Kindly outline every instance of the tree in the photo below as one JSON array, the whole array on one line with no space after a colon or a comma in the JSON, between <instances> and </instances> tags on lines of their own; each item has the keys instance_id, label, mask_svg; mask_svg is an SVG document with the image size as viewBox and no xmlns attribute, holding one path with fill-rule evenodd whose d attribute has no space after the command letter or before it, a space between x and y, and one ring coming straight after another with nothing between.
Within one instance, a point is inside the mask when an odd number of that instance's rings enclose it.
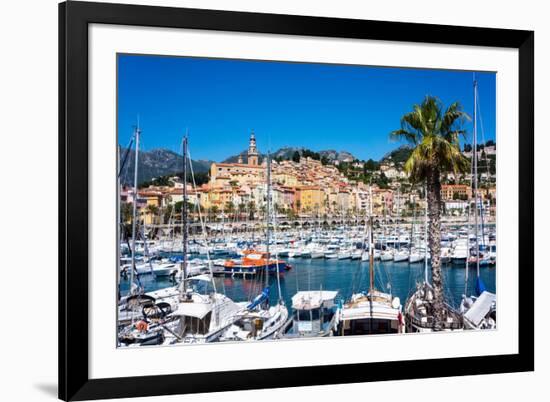
<instances>
[{"instance_id":1,"label":"tree","mask_svg":"<svg viewBox=\"0 0 550 402\"><path fill-rule=\"evenodd\" d=\"M151 216L151 223L154 223L154 217L158 214L159 210L158 206L152 204L148 204L146 208L146 214Z\"/></svg>"},{"instance_id":2,"label":"tree","mask_svg":"<svg viewBox=\"0 0 550 402\"><path fill-rule=\"evenodd\" d=\"M219 210L218 206L215 205L211 207L209 211L212 216L213 216L214 220L217 218L217 213L218 215Z\"/></svg>"},{"instance_id":3,"label":"tree","mask_svg":"<svg viewBox=\"0 0 550 402\"><path fill-rule=\"evenodd\" d=\"M129 239L131 236L131 231L132 225L131 225L133 209L133 204L128 202L124 202L120 204L120 216L123 234L121 235L125 239Z\"/></svg>"},{"instance_id":4,"label":"tree","mask_svg":"<svg viewBox=\"0 0 550 402\"><path fill-rule=\"evenodd\" d=\"M231 201L227 201L225 205L225 212L230 216L234 213L235 207L233 202Z\"/></svg>"},{"instance_id":5,"label":"tree","mask_svg":"<svg viewBox=\"0 0 550 402\"><path fill-rule=\"evenodd\" d=\"M296 162L297 163L301 162L300 161L300 153L297 151L295 151L292 157L292 161Z\"/></svg>"},{"instance_id":6,"label":"tree","mask_svg":"<svg viewBox=\"0 0 550 402\"><path fill-rule=\"evenodd\" d=\"M240 202L237 207L238 212L239 216L239 219L242 219L242 215L245 211L246 209L246 205L242 202Z\"/></svg>"},{"instance_id":7,"label":"tree","mask_svg":"<svg viewBox=\"0 0 550 402\"><path fill-rule=\"evenodd\" d=\"M297 216L295 212L291 209L289 209L286 211L287 217L289 220L293 220L297 218Z\"/></svg>"},{"instance_id":8,"label":"tree","mask_svg":"<svg viewBox=\"0 0 550 402\"><path fill-rule=\"evenodd\" d=\"M367 170L371 172L379 169L379 163L374 161L373 159L369 159L364 165L364 170L366 174Z\"/></svg>"},{"instance_id":9,"label":"tree","mask_svg":"<svg viewBox=\"0 0 550 402\"><path fill-rule=\"evenodd\" d=\"M254 220L255 218L255 214L256 206L254 201L252 199L250 202L249 200L247 207L249 211L249 218L250 220Z\"/></svg>"},{"instance_id":10,"label":"tree","mask_svg":"<svg viewBox=\"0 0 550 402\"><path fill-rule=\"evenodd\" d=\"M374 182L379 188L384 189L388 189L389 187L389 181L386 175L382 172L381 174L376 177L375 176Z\"/></svg>"},{"instance_id":11,"label":"tree","mask_svg":"<svg viewBox=\"0 0 550 402\"><path fill-rule=\"evenodd\" d=\"M174 212L177 214L181 214L183 205L183 201L177 201L174 205ZM191 205L188 200L186 204L187 211L190 211L191 209Z\"/></svg>"},{"instance_id":12,"label":"tree","mask_svg":"<svg viewBox=\"0 0 550 402\"><path fill-rule=\"evenodd\" d=\"M172 214L174 210L174 208L173 204L169 204L164 208L163 219L163 223L169 223L169 221L171 217L173 218Z\"/></svg>"},{"instance_id":13,"label":"tree","mask_svg":"<svg viewBox=\"0 0 550 402\"><path fill-rule=\"evenodd\" d=\"M133 207L132 203L127 202L123 202L120 206L121 221L124 223L127 223L131 221L132 217Z\"/></svg>"},{"instance_id":14,"label":"tree","mask_svg":"<svg viewBox=\"0 0 550 402\"><path fill-rule=\"evenodd\" d=\"M455 200L460 200L461 198L460 194L458 192L454 192L452 196L452 199Z\"/></svg>"},{"instance_id":15,"label":"tree","mask_svg":"<svg viewBox=\"0 0 550 402\"><path fill-rule=\"evenodd\" d=\"M401 119L401 128L390 133L390 137L394 139L403 139L410 143L414 148L405 165L405 169L413 183L426 183L427 193L429 223L428 238L432 262L432 284L434 291L434 321L435 329L441 329L446 319L446 309L444 300L440 255L441 221L441 177L442 173L454 172L455 174L468 172L469 168L468 160L464 157L460 151L459 137L465 135L465 131L462 127L463 122L469 118L458 102L453 103L445 111L441 102L435 97L427 96L420 105L414 105L412 111L404 115Z\"/></svg>"}]
</instances>

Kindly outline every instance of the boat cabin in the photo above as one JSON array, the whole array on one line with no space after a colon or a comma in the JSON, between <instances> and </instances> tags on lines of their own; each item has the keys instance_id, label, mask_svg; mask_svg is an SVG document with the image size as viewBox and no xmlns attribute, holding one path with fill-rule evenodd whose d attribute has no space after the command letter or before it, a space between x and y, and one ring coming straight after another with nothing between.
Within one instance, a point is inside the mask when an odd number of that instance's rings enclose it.
<instances>
[{"instance_id":1,"label":"boat cabin","mask_svg":"<svg viewBox=\"0 0 550 402\"><path fill-rule=\"evenodd\" d=\"M289 331L292 334L298 336L326 336L330 335L334 326L335 319L335 315L337 308L334 301L337 295L338 291L301 291L292 296L292 307L293 311L292 326Z\"/></svg>"},{"instance_id":2,"label":"boat cabin","mask_svg":"<svg viewBox=\"0 0 550 402\"><path fill-rule=\"evenodd\" d=\"M404 333L403 318L401 312L401 306L399 298L375 290L371 293L366 294L362 293L353 295L349 303L346 303L343 307L337 335L359 335Z\"/></svg>"}]
</instances>

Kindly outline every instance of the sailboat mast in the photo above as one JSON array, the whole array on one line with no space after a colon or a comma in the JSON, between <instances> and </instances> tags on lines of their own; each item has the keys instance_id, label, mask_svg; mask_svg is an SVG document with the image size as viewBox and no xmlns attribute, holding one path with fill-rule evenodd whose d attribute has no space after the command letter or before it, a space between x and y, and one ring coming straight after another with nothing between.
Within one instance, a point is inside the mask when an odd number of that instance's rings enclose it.
<instances>
[{"instance_id":1,"label":"sailboat mast","mask_svg":"<svg viewBox=\"0 0 550 402\"><path fill-rule=\"evenodd\" d=\"M188 226L187 203L187 163L188 133L187 130L183 140L183 193L182 216L182 250L183 254L182 263L182 270L183 280L187 280L187 255L188 233Z\"/></svg>"},{"instance_id":2,"label":"sailboat mast","mask_svg":"<svg viewBox=\"0 0 550 402\"><path fill-rule=\"evenodd\" d=\"M269 281L268 280L268 272L267 272L269 264L270 256L270 215L271 193L271 172L270 153L268 152L266 161L267 167L267 189L266 212L266 221L267 225L266 230L266 236L267 240L266 245L267 258L266 265L265 281L265 285L268 286Z\"/></svg>"},{"instance_id":3,"label":"sailboat mast","mask_svg":"<svg viewBox=\"0 0 550 402\"><path fill-rule=\"evenodd\" d=\"M414 194L412 195L413 203L413 218L411 222L411 228L409 242L409 257L410 257L413 245L414 246L415 246L414 237L414 228L416 220L416 198Z\"/></svg>"},{"instance_id":4,"label":"sailboat mast","mask_svg":"<svg viewBox=\"0 0 550 402\"><path fill-rule=\"evenodd\" d=\"M474 75L474 133L473 137L474 165L474 207L474 219L475 229L474 231L475 235L476 257L476 269L477 277L479 277L480 271L479 251L478 228L478 184L477 161L477 82Z\"/></svg>"},{"instance_id":5,"label":"sailboat mast","mask_svg":"<svg viewBox=\"0 0 550 402\"><path fill-rule=\"evenodd\" d=\"M130 295L132 291L132 287L134 283L134 273L136 270L136 227L137 213L138 191L138 168L139 150L140 130L138 125L135 129L135 155L134 178L134 195L132 217L132 244L131 257L132 261L131 265L130 282Z\"/></svg>"},{"instance_id":6,"label":"sailboat mast","mask_svg":"<svg viewBox=\"0 0 550 402\"><path fill-rule=\"evenodd\" d=\"M428 208L427 191L427 187L425 186L424 188L425 202L424 221L425 219L424 230L424 240L425 244L424 249L424 279L425 283L428 283Z\"/></svg>"},{"instance_id":7,"label":"sailboat mast","mask_svg":"<svg viewBox=\"0 0 550 402\"><path fill-rule=\"evenodd\" d=\"M371 295L374 290L374 247L373 224L373 212L372 203L373 205L372 198L372 188L369 184L369 227L370 225L369 232L369 272L370 284L369 288Z\"/></svg>"},{"instance_id":8,"label":"sailboat mast","mask_svg":"<svg viewBox=\"0 0 550 402\"><path fill-rule=\"evenodd\" d=\"M278 287L279 302L282 302L283 298L282 299L282 294L280 278L280 269L278 256L276 248L275 253L276 267L277 289ZM268 197L271 204L272 186L270 170L271 165L270 160L270 152L268 152L269 169L268 170ZM276 228L277 214L276 216L277 211L275 209L272 220L273 226L273 236L276 243L277 237Z\"/></svg>"},{"instance_id":9,"label":"sailboat mast","mask_svg":"<svg viewBox=\"0 0 550 402\"><path fill-rule=\"evenodd\" d=\"M397 194L397 217L395 229L396 230L397 248L399 252L400 250L400 190L398 187Z\"/></svg>"},{"instance_id":10,"label":"sailboat mast","mask_svg":"<svg viewBox=\"0 0 550 402\"><path fill-rule=\"evenodd\" d=\"M468 296L468 292L469 270L470 251L469 242L469 238L468 240L467 253L466 257L465 274L465 287L464 294ZM470 200L469 200L467 208L467 231L469 235L471 227L470 223L471 205Z\"/></svg>"}]
</instances>

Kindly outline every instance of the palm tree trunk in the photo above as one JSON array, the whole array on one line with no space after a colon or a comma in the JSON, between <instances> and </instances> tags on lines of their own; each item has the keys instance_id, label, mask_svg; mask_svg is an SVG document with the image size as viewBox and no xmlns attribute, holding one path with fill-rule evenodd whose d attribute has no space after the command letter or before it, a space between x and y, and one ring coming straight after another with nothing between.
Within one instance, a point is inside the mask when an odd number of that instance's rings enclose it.
<instances>
[{"instance_id":1,"label":"palm tree trunk","mask_svg":"<svg viewBox=\"0 0 550 402\"><path fill-rule=\"evenodd\" d=\"M432 284L434 291L434 301L433 305L434 309L435 329L442 329L446 317L444 299L442 278L440 254L441 242L440 244L441 234L440 212L441 200L441 191L440 174L439 169L435 168L428 174L427 187L427 193L429 224L429 234L428 239L431 256L432 276Z\"/></svg>"}]
</instances>

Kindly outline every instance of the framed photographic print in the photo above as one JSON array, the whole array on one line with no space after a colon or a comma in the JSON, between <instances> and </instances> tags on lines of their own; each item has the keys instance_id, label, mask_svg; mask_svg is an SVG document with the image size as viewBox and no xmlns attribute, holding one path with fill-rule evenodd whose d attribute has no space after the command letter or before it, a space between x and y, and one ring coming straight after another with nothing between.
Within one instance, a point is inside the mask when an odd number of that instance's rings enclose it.
<instances>
[{"instance_id":1,"label":"framed photographic print","mask_svg":"<svg viewBox=\"0 0 550 402\"><path fill-rule=\"evenodd\" d=\"M68 400L143 396L524 371L534 370L533 194L534 32L526 31L82 2L59 4L60 243L59 284L59 398Z\"/></svg>"}]
</instances>

